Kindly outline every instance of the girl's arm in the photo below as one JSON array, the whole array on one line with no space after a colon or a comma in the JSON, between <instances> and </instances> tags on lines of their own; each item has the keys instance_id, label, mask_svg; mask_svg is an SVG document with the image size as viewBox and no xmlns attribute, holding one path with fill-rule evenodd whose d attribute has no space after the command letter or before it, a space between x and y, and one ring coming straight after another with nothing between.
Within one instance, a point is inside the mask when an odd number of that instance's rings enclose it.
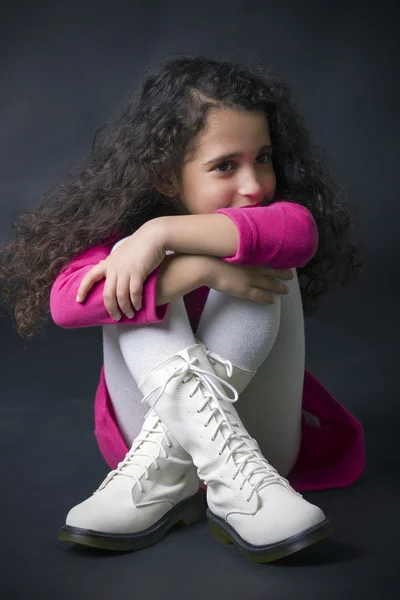
<instances>
[{"instance_id":1,"label":"girl's arm","mask_svg":"<svg viewBox=\"0 0 400 600\"><path fill-rule=\"evenodd\" d=\"M173 254L166 257L161 264L157 280L156 295L156 306L158 306L169 303L180 297L181 297L202 286L209 285L211 274L211 260L215 260L207 256L183 254Z\"/></svg>"},{"instance_id":2,"label":"girl's arm","mask_svg":"<svg viewBox=\"0 0 400 600\"><path fill-rule=\"evenodd\" d=\"M239 244L239 235L238 228L232 220L224 215L216 214L204 214L169 216L156 218L154 221L160 224L166 249L187 254L200 254L219 257L235 255Z\"/></svg>"},{"instance_id":3,"label":"girl's arm","mask_svg":"<svg viewBox=\"0 0 400 600\"><path fill-rule=\"evenodd\" d=\"M155 306L156 290L158 274L162 263L153 271L143 284L142 308L135 312L134 318L130 319L122 313L120 321L114 320L105 308L103 294L105 279L95 283L83 302L77 302L76 297L80 284L84 276L90 269L108 256L112 249L112 244L105 244L92 247L73 259L61 272L54 281L50 291L50 311L53 321L62 328L79 328L110 324L138 324L157 323L163 321L169 305Z\"/></svg>"},{"instance_id":4,"label":"girl's arm","mask_svg":"<svg viewBox=\"0 0 400 600\"><path fill-rule=\"evenodd\" d=\"M156 323L164 320L170 302L204 285L208 285L210 271L207 256L173 254L166 257L159 267L152 272L143 284L142 308L135 312L134 318L130 319L121 312L121 318L118 322L112 318L105 308L103 298L104 280L95 283L82 303L76 302L76 294L82 279L88 270L110 254L113 246L107 245L100 245L91 248L72 260L68 266L60 273L53 284L50 294L50 311L54 322L62 328L80 328L108 324L139 324Z\"/></svg>"},{"instance_id":5,"label":"girl's arm","mask_svg":"<svg viewBox=\"0 0 400 600\"><path fill-rule=\"evenodd\" d=\"M313 257L318 247L318 230L312 214L304 206L290 202L278 201L266 207L254 206L220 209L214 214L185 215L161 217L155 220L160 226L166 248L177 252L202 254L221 257L228 262L245 265L264 265L272 268L283 269L303 266Z\"/></svg>"}]
</instances>

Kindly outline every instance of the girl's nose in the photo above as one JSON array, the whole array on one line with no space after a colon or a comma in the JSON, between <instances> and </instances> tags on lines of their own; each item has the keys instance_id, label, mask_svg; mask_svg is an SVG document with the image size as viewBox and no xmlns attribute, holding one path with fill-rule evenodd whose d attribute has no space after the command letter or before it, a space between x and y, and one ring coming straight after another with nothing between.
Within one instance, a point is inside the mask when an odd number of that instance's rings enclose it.
<instances>
[{"instance_id":1,"label":"girl's nose","mask_svg":"<svg viewBox=\"0 0 400 600\"><path fill-rule=\"evenodd\" d=\"M261 186L258 182L256 178L248 178L245 183L242 183L238 189L238 193L239 195L248 197L253 202L260 200L263 195L263 191Z\"/></svg>"},{"instance_id":2,"label":"girl's nose","mask_svg":"<svg viewBox=\"0 0 400 600\"><path fill-rule=\"evenodd\" d=\"M239 179L238 193L244 196L250 196L253 200L260 196L262 192L262 188L258 180L258 173L251 167L244 167L240 173L238 173Z\"/></svg>"}]
</instances>

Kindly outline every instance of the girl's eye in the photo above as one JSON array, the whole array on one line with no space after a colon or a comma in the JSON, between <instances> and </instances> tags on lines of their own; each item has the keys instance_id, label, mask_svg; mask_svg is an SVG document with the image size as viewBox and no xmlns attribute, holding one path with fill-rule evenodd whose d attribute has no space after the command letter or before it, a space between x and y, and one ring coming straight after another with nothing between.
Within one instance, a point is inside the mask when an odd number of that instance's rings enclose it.
<instances>
[{"instance_id":1,"label":"girl's eye","mask_svg":"<svg viewBox=\"0 0 400 600\"><path fill-rule=\"evenodd\" d=\"M231 171L221 170L220 171L221 167L232 164L234 163L231 161L227 161L229 162L221 163L222 164L216 166L213 170L218 171L216 172L226 173ZM260 163L263 164L269 164L272 152L270 151L271 152L266 152L260 155L258 158L264 156L268 157L269 160L265 162Z\"/></svg>"}]
</instances>

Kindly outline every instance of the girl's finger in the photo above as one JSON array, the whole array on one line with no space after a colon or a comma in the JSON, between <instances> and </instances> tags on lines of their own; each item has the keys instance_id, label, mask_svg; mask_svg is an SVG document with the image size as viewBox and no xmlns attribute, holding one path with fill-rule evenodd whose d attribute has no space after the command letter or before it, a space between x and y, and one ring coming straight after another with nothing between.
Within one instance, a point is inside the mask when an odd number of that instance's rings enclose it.
<instances>
[{"instance_id":1,"label":"girl's finger","mask_svg":"<svg viewBox=\"0 0 400 600\"><path fill-rule=\"evenodd\" d=\"M130 300L129 282L130 282L129 276L123 277L119 276L117 281L116 294L118 304L123 313L129 318L134 318L134 312L131 305Z\"/></svg>"},{"instance_id":2,"label":"girl's finger","mask_svg":"<svg viewBox=\"0 0 400 600\"><path fill-rule=\"evenodd\" d=\"M112 318L118 321L121 317L118 307L116 297L117 275L110 275L106 279L103 292L103 298L104 304L108 312Z\"/></svg>"},{"instance_id":3,"label":"girl's finger","mask_svg":"<svg viewBox=\"0 0 400 600\"><path fill-rule=\"evenodd\" d=\"M130 283L130 297L132 304L137 311L141 310L142 304L143 282L139 280L134 280L131 276Z\"/></svg>"},{"instance_id":4,"label":"girl's finger","mask_svg":"<svg viewBox=\"0 0 400 600\"><path fill-rule=\"evenodd\" d=\"M78 291L76 299L79 302L84 300L87 294L92 287L95 282L99 281L104 278L105 274L105 269L104 265L98 264L87 272L81 281Z\"/></svg>"}]
</instances>

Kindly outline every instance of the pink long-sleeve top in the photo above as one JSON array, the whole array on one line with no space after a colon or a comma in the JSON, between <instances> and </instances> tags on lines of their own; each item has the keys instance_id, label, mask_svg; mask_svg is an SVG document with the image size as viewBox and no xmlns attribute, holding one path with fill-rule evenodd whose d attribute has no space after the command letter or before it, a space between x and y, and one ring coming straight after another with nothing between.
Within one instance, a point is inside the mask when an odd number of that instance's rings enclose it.
<instances>
[{"instance_id":1,"label":"pink long-sleeve top","mask_svg":"<svg viewBox=\"0 0 400 600\"><path fill-rule=\"evenodd\" d=\"M363 471L365 463L364 437L362 427L358 420L348 411L305 369L303 396L302 442L298 459L288 478L295 490L320 490L347 486L356 480ZM284 269L304 266L314 255L318 247L318 230L312 214L302 205L282 200L263 207L260 203L238 208L219 209L215 212L225 214L236 224L239 234L239 242L236 255L221 258L227 262L244 265L264 265L274 268ZM53 283L50 294L50 312L55 323L64 328L78 328L118 323L108 314L103 301L104 279L94 284L83 303L77 303L76 296L80 283L85 274L95 265L110 254L116 239L92 247L73 259L61 272ZM116 422L104 375L104 365L102 365L95 401L95 432L100 450L109 466L113 468L123 459L128 450ZM156 306L156 287L160 264L143 283L142 307L131 320L122 313L118 324L143 324L160 322L165 318L169 304ZM209 291L208 286L203 286L183 297L193 331L196 331Z\"/></svg>"}]
</instances>

